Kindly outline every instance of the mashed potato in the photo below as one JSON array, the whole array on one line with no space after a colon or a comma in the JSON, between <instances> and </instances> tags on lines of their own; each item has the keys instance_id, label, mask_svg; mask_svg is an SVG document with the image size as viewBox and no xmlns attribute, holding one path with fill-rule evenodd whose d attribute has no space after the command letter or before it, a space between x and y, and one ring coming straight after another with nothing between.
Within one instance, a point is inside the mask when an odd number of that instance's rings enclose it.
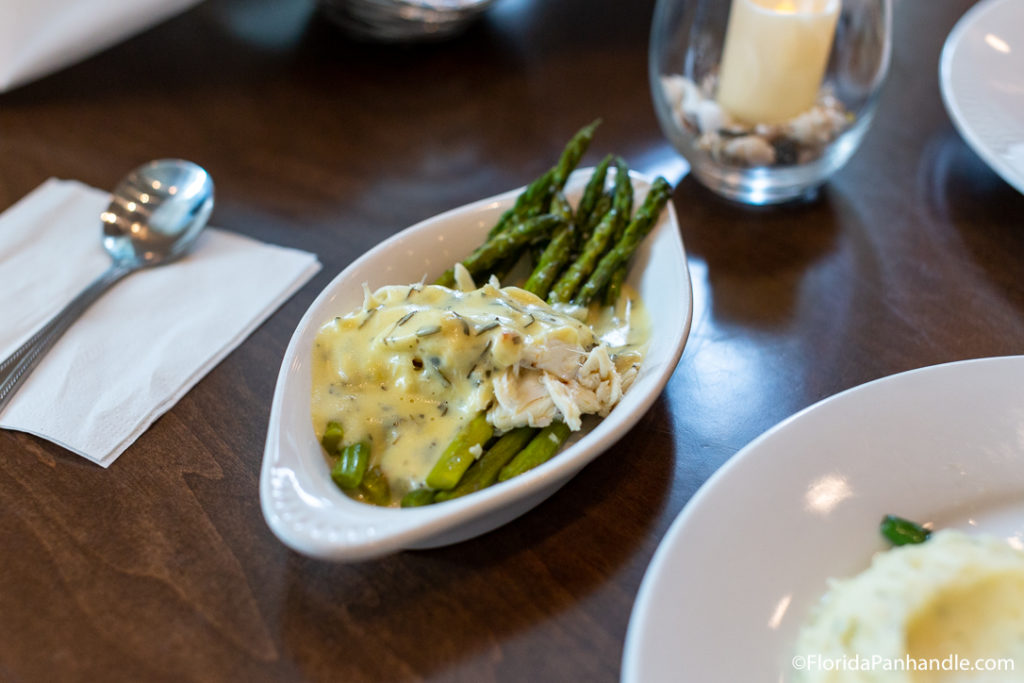
<instances>
[{"instance_id":1,"label":"mashed potato","mask_svg":"<svg viewBox=\"0 0 1024 683\"><path fill-rule=\"evenodd\" d=\"M877 555L870 568L853 578L834 581L798 637L796 655L810 658L797 680L824 683L880 682L891 683L934 681L953 682L1024 681L1024 554L1000 539L970 536L951 529L937 532L923 544L897 548ZM975 662L984 659L1003 660L1000 671L976 671ZM959 671L944 670L946 661L956 661Z\"/></svg>"}]
</instances>

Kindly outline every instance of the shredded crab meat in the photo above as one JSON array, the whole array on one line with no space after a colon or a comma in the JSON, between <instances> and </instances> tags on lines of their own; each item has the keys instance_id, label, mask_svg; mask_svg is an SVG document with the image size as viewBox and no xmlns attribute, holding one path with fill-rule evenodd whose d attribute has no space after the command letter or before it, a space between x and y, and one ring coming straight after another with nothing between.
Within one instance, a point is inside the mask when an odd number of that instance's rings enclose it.
<instances>
[{"instance_id":1,"label":"shredded crab meat","mask_svg":"<svg viewBox=\"0 0 1024 683\"><path fill-rule=\"evenodd\" d=\"M576 358L586 355L582 363L576 360L575 371L568 377L542 369L528 369L521 366L509 367L493 380L495 403L488 412L488 419L497 429L506 430L521 426L543 427L560 418L573 432L581 428L583 414L597 414L605 417L621 398L623 393L636 375L635 364L626 369L628 381L619 373L605 345L599 345L587 354L577 354Z\"/></svg>"}]
</instances>

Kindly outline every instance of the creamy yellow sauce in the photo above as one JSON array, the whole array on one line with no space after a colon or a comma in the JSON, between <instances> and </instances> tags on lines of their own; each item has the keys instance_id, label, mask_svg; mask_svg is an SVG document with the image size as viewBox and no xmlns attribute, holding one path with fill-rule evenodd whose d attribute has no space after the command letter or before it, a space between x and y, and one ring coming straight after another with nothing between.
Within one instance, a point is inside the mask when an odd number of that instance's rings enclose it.
<instances>
[{"instance_id":1,"label":"creamy yellow sauce","mask_svg":"<svg viewBox=\"0 0 1024 683\"><path fill-rule=\"evenodd\" d=\"M650 335L650 322L635 291L626 289L617 307L584 311L584 322L567 310L553 307L532 294L516 287L497 288L489 284L466 292L438 285L388 286L367 294L363 307L323 324L314 343L312 363L312 419L318 438L330 420L342 424L345 444L364 440L371 445L371 463L380 467L390 483L393 502L423 482L447 445L466 422L495 403L494 381L499 373L526 373L538 367L566 380L579 369L579 356L604 343L616 368L635 373Z\"/></svg>"},{"instance_id":2,"label":"creamy yellow sauce","mask_svg":"<svg viewBox=\"0 0 1024 683\"><path fill-rule=\"evenodd\" d=\"M804 657L818 656L817 664L799 673L797 680L822 683L852 683L995 682L1024 681L1024 554L1001 539L971 536L950 529L936 533L923 544L892 549L877 556L869 569L854 577L834 582L800 633L795 654ZM972 670L976 661L1010 660L1012 665L997 671ZM867 669L824 665L856 660L875 663ZM944 670L942 661L967 661L968 670ZM924 666L907 666L908 660Z\"/></svg>"}]
</instances>

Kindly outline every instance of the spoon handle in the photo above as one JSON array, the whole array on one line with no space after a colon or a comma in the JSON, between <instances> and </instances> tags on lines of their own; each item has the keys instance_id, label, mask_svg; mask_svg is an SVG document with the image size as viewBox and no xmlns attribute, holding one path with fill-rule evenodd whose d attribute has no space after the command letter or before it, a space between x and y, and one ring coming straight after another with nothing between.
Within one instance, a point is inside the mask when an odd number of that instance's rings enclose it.
<instances>
[{"instance_id":1,"label":"spoon handle","mask_svg":"<svg viewBox=\"0 0 1024 683\"><path fill-rule=\"evenodd\" d=\"M134 269L129 266L114 264L80 293L26 342L0 363L0 411L2 411L21 385L45 354L90 305L113 285Z\"/></svg>"}]
</instances>

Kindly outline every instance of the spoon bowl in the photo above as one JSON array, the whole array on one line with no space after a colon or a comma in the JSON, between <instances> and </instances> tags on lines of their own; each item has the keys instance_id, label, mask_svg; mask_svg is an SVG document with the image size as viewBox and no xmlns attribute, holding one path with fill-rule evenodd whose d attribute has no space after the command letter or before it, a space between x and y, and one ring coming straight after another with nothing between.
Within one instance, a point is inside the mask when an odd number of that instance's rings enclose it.
<instances>
[{"instance_id":1,"label":"spoon bowl","mask_svg":"<svg viewBox=\"0 0 1024 683\"><path fill-rule=\"evenodd\" d=\"M178 159L163 159L150 162L132 171L115 187L109 206L101 215L103 226L103 244L115 263L142 266L156 265L181 256L188 251L206 224L213 206L214 189L212 180L206 170L191 162Z\"/></svg>"},{"instance_id":2,"label":"spoon bowl","mask_svg":"<svg viewBox=\"0 0 1024 683\"><path fill-rule=\"evenodd\" d=\"M214 185L208 173L194 163L176 159L163 159L147 163L128 174L114 189L109 206L100 216L103 227L103 247L111 255L112 265L17 350L0 363L0 411L4 408L43 356L73 323L99 296L125 276L139 269L163 264L180 257L189 250L206 224L213 207Z\"/></svg>"}]
</instances>

